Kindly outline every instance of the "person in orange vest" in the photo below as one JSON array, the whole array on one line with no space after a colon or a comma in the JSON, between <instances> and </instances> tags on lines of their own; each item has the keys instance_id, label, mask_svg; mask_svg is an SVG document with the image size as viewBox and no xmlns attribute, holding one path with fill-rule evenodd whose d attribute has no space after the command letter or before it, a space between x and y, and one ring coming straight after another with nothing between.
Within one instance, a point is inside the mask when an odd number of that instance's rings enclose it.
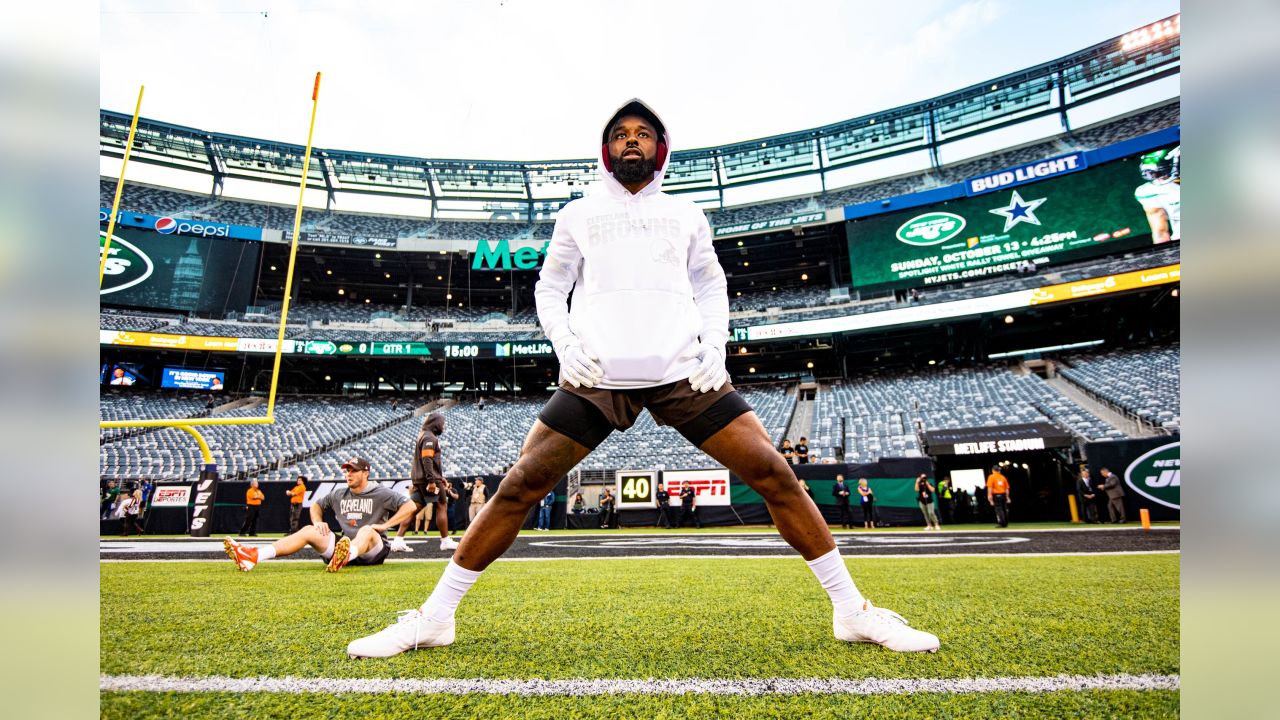
<instances>
[{"instance_id":1,"label":"person in orange vest","mask_svg":"<svg viewBox=\"0 0 1280 720\"><path fill-rule=\"evenodd\" d=\"M992 467L991 473L987 479L987 498L995 511L998 527L1005 528L1008 524L1008 507L1011 503L1009 492L1009 484L1007 478L1000 472L998 467Z\"/></svg>"},{"instance_id":2,"label":"person in orange vest","mask_svg":"<svg viewBox=\"0 0 1280 720\"><path fill-rule=\"evenodd\" d=\"M306 491L306 476L299 475L295 485L285 492L290 501L290 534L297 532L300 528L301 515Z\"/></svg>"},{"instance_id":3,"label":"person in orange vest","mask_svg":"<svg viewBox=\"0 0 1280 720\"><path fill-rule=\"evenodd\" d=\"M251 480L250 486L246 493L246 515L239 532L239 536L257 536L256 527L261 505L265 497L264 493L259 489L257 480Z\"/></svg>"}]
</instances>

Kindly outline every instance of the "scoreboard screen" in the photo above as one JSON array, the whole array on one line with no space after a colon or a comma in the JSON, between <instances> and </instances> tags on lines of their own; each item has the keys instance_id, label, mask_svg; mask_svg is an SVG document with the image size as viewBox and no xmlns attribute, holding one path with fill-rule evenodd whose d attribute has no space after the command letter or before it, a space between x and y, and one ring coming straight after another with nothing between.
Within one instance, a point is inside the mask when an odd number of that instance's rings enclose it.
<instances>
[{"instance_id":1,"label":"scoreboard screen","mask_svg":"<svg viewBox=\"0 0 1280 720\"><path fill-rule=\"evenodd\" d=\"M656 508L655 496L657 472L649 470L642 471L636 470L620 470L615 473L616 483L617 505L618 509Z\"/></svg>"},{"instance_id":2,"label":"scoreboard screen","mask_svg":"<svg viewBox=\"0 0 1280 720\"><path fill-rule=\"evenodd\" d=\"M846 221L846 231L854 288L925 287L1014 271L1032 262L1038 266L1137 249L1157 241L1180 241L1180 148L1170 147L1080 169L1061 168L1064 173L1039 179L1056 168L1054 159L971 179L965 186L970 195L955 200Z\"/></svg>"}]
</instances>

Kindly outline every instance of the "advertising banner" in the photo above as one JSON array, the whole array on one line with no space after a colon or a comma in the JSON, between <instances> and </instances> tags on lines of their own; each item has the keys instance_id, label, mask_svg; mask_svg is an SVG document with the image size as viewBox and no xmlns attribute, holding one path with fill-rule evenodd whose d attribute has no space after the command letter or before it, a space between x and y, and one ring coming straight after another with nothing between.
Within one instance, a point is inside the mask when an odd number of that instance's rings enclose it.
<instances>
[{"instance_id":1,"label":"advertising banner","mask_svg":"<svg viewBox=\"0 0 1280 720\"><path fill-rule=\"evenodd\" d=\"M262 228L217 222L160 216L143 213L121 211L117 215L116 226L134 227L156 232L165 235L189 235L203 237L218 237L257 241L262 240ZM106 225L110 218L110 208L100 208L99 219L100 225Z\"/></svg>"},{"instance_id":2,"label":"advertising banner","mask_svg":"<svg viewBox=\"0 0 1280 720\"><path fill-rule=\"evenodd\" d=\"M225 379L225 372L221 371L199 370L181 368L167 367L163 369L161 387L166 388L194 389L215 391L222 390Z\"/></svg>"},{"instance_id":3,"label":"advertising banner","mask_svg":"<svg viewBox=\"0 0 1280 720\"><path fill-rule=\"evenodd\" d=\"M1048 423L1028 423L1002 426L936 430L925 432L925 442L928 454L933 455L947 454L964 455L1033 451L1057 447L1069 447L1072 439L1068 433Z\"/></svg>"},{"instance_id":4,"label":"advertising banner","mask_svg":"<svg viewBox=\"0 0 1280 720\"><path fill-rule=\"evenodd\" d=\"M186 507L190 501L191 493L191 487L187 485L178 486L160 485L154 489L150 505L152 507Z\"/></svg>"},{"instance_id":5,"label":"advertising banner","mask_svg":"<svg viewBox=\"0 0 1280 720\"><path fill-rule=\"evenodd\" d=\"M1157 239L1180 240L1180 173L1176 150L1168 148L1083 169L1083 155L1074 154L970 179L966 187L971 195L945 202L845 222L854 288L922 286L960 281L1012 271L1029 262L1041 265L1130 250L1152 244Z\"/></svg>"},{"instance_id":6,"label":"advertising banner","mask_svg":"<svg viewBox=\"0 0 1280 720\"><path fill-rule=\"evenodd\" d=\"M661 478L671 496L671 507L678 507L682 505L679 495L682 484L686 482L696 492L696 507L723 506L731 506L730 473L727 469L699 470L662 471Z\"/></svg>"},{"instance_id":7,"label":"advertising banner","mask_svg":"<svg viewBox=\"0 0 1280 720\"><path fill-rule=\"evenodd\" d=\"M755 232L789 227L813 223L821 223L825 221L826 215L825 211L821 211L756 221L739 223L715 227L713 231L713 237L718 237L750 232Z\"/></svg>"},{"instance_id":8,"label":"advertising banner","mask_svg":"<svg viewBox=\"0 0 1280 720\"><path fill-rule=\"evenodd\" d=\"M100 344L165 349L173 349L191 351L206 351L235 352L238 346L238 338L189 335L181 335L130 331L100 330Z\"/></svg>"}]
</instances>

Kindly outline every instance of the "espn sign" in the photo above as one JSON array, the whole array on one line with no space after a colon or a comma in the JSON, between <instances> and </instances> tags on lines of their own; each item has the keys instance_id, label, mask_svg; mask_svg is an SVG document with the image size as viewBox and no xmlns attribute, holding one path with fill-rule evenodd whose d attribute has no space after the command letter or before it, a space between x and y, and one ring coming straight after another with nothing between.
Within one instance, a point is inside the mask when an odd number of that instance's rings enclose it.
<instances>
[{"instance_id":1,"label":"espn sign","mask_svg":"<svg viewBox=\"0 0 1280 720\"><path fill-rule=\"evenodd\" d=\"M682 505L679 495L682 486L686 481L696 494L696 506L731 506L730 483L730 472L726 469L721 469L686 471L662 471L662 478L665 488L670 495L671 506L676 507Z\"/></svg>"},{"instance_id":2,"label":"espn sign","mask_svg":"<svg viewBox=\"0 0 1280 720\"><path fill-rule=\"evenodd\" d=\"M191 493L191 487L185 486L160 486L155 489L150 503L150 507L186 507L190 501Z\"/></svg>"}]
</instances>

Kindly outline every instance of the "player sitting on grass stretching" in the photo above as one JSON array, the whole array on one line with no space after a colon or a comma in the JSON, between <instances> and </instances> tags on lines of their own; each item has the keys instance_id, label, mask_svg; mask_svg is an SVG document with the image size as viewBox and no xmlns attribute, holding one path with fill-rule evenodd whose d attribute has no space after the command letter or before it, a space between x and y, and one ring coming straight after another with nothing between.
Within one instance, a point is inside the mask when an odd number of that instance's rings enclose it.
<instances>
[{"instance_id":1,"label":"player sitting on grass stretching","mask_svg":"<svg viewBox=\"0 0 1280 720\"><path fill-rule=\"evenodd\" d=\"M600 153L601 189L560 209L535 291L538 318L559 359L561 383L529 431L517 462L465 535L427 601L379 633L352 641L346 650L351 657L386 657L417 648L449 645L455 640L455 608L481 573L513 543L531 507L614 430L627 430L644 408L738 476L763 497L780 535L801 554L832 601L834 635L842 641L875 643L895 651L936 651L938 637L909 627L900 615L874 606L860 594L814 501L807 495L750 407L728 382L725 349L729 334L727 279L717 259L707 218L694 202L660 192L670 142L660 118L642 102L631 101L609 117L595 143Z\"/></svg>"},{"instance_id":2,"label":"player sitting on grass stretching","mask_svg":"<svg viewBox=\"0 0 1280 720\"><path fill-rule=\"evenodd\" d=\"M260 563L278 557L290 556L308 545L320 554L328 572L336 572L346 565L381 565L391 550L385 534L388 528L397 526L412 515L414 507L404 496L368 479L370 466L367 460L356 457L342 464L347 487L330 493L310 506L311 525L267 546L259 547L240 544L230 537L224 539L224 549L240 570L247 572ZM342 537L338 539L322 516L326 507L333 511L342 528Z\"/></svg>"}]
</instances>

